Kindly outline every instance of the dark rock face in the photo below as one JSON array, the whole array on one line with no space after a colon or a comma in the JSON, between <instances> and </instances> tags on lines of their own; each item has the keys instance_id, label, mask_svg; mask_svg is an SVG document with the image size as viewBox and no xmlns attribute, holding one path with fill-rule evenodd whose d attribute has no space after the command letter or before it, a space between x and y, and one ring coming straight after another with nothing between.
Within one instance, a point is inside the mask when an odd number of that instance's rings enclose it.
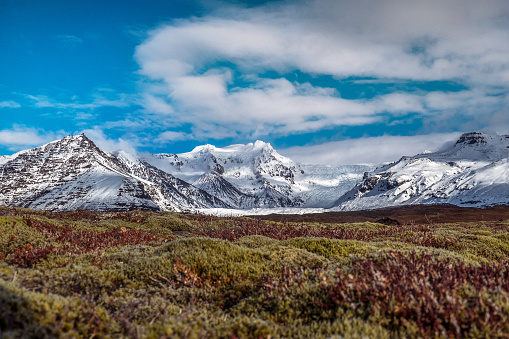
<instances>
[{"instance_id":1,"label":"dark rock face","mask_svg":"<svg viewBox=\"0 0 509 339\"><path fill-rule=\"evenodd\" d=\"M371 176L367 176L358 186L358 191L361 193L365 193L374 190L375 188L379 191L383 191L390 190L399 186L398 182L392 178L393 173L389 172L384 172Z\"/></svg>"},{"instance_id":2,"label":"dark rock face","mask_svg":"<svg viewBox=\"0 0 509 339\"><path fill-rule=\"evenodd\" d=\"M477 145L483 145L487 144L487 143L486 139L483 133L475 132L471 132L469 133L465 133L460 137L456 143L456 144Z\"/></svg>"},{"instance_id":3,"label":"dark rock face","mask_svg":"<svg viewBox=\"0 0 509 339\"><path fill-rule=\"evenodd\" d=\"M222 165L218 164L216 164L213 169L213 171L214 171L221 175L224 174L224 167Z\"/></svg>"}]
</instances>

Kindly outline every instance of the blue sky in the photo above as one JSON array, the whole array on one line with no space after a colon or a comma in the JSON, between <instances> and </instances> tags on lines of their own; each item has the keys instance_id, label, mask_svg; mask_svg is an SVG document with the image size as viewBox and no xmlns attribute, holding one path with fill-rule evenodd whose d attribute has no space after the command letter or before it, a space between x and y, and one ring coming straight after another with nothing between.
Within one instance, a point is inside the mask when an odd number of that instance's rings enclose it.
<instances>
[{"instance_id":1,"label":"blue sky","mask_svg":"<svg viewBox=\"0 0 509 339\"><path fill-rule=\"evenodd\" d=\"M123 148L138 152L185 152L200 144L211 143L219 146L263 140L272 143L280 152L300 161L328 163L380 162L438 147L463 132L478 130L509 135L509 2L502 0L434 0L424 1L402 0L217 1L128 1L0 0L0 154L9 154L72 134L84 132L107 150Z\"/></svg>"}]
</instances>

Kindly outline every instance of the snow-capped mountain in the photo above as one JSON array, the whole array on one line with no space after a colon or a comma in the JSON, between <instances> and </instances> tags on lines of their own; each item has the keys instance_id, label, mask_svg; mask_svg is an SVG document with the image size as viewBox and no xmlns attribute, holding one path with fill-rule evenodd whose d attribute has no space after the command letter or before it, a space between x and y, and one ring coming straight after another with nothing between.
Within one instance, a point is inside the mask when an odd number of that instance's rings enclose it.
<instances>
[{"instance_id":1,"label":"snow-capped mountain","mask_svg":"<svg viewBox=\"0 0 509 339\"><path fill-rule=\"evenodd\" d=\"M56 210L88 209L95 210L123 210L136 209L173 210L180 211L193 208L231 207L229 205L201 190L156 168L145 162L123 152L109 154L102 151L89 139L85 135L69 136L42 146L0 158L0 206L17 206L37 209Z\"/></svg>"},{"instance_id":2,"label":"snow-capped mountain","mask_svg":"<svg viewBox=\"0 0 509 339\"><path fill-rule=\"evenodd\" d=\"M456 143L434 153L422 154L410 157L403 157L397 162L378 168L372 172L366 173L362 181L336 201L334 210L352 210L369 209L400 205L417 204L442 204L447 203L462 206L485 206L509 203L509 135L491 135L473 132L462 135Z\"/></svg>"},{"instance_id":3,"label":"snow-capped mountain","mask_svg":"<svg viewBox=\"0 0 509 339\"><path fill-rule=\"evenodd\" d=\"M299 206L304 202L294 195L296 173L301 171L298 164L278 154L270 145L263 142L258 142L245 145L234 145L223 148L217 148L211 145L198 146L190 152L179 154L159 154L147 159L151 164L210 193L237 208L295 206Z\"/></svg>"},{"instance_id":4,"label":"snow-capped mountain","mask_svg":"<svg viewBox=\"0 0 509 339\"><path fill-rule=\"evenodd\" d=\"M148 156L144 159L154 166L194 185L236 208L244 209L258 207L330 207L338 197L358 182L366 170L373 169L369 166L341 166L301 165L277 153L270 144L259 141L245 145L233 145L223 148L207 145L197 147L191 152L179 154L158 154Z\"/></svg>"}]
</instances>

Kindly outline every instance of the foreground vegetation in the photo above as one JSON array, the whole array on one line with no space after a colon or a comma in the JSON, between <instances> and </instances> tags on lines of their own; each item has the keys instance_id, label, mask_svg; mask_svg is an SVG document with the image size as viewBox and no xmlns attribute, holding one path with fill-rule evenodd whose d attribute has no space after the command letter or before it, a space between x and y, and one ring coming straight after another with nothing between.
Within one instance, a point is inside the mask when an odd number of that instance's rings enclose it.
<instances>
[{"instance_id":1,"label":"foreground vegetation","mask_svg":"<svg viewBox=\"0 0 509 339\"><path fill-rule=\"evenodd\" d=\"M385 225L376 223L329 224L309 223L280 223L244 218L223 218L200 215L150 212L105 213L79 212L56 213L0 208L0 338L72 338L79 337L180 338L225 337L229 338L328 337L334 336L352 338L436 337L445 338L453 337L506 338L509 326L509 221L436 224Z\"/></svg>"}]
</instances>

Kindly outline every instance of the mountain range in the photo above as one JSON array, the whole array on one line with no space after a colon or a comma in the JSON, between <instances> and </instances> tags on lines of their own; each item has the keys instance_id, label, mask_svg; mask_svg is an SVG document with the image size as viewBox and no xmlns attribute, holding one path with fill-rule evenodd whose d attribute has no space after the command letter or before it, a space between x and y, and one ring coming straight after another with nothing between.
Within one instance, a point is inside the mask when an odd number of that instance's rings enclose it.
<instances>
[{"instance_id":1,"label":"mountain range","mask_svg":"<svg viewBox=\"0 0 509 339\"><path fill-rule=\"evenodd\" d=\"M473 132L463 134L456 143L445 146L437 152L406 156L395 162L378 167L367 165L333 166L301 164L279 154L270 144L260 141L243 145L236 145L220 148L210 145L199 146L190 152L178 154L131 154L124 151L105 152L84 135L69 136L42 146L7 156L0 156L0 205L59 211L63 210L86 209L102 211L119 211L137 209L175 211L188 211L213 208L240 209L288 207L297 208L331 208L335 210L359 210L411 204L453 204L461 206L484 206L509 203L509 136L492 135Z\"/></svg>"},{"instance_id":2,"label":"mountain range","mask_svg":"<svg viewBox=\"0 0 509 339\"><path fill-rule=\"evenodd\" d=\"M137 209L181 211L209 208L229 208L316 207L331 206L337 198L362 178L362 173L372 167L363 165L341 166L301 165L279 154L267 143L261 142L218 148L211 145L199 146L190 152L181 154L146 154L139 156L120 151L109 153L102 151L88 138L84 134L64 138L33 149L22 151L12 155L0 157L0 205L59 211L63 210L84 209L103 211L116 211Z\"/></svg>"}]
</instances>

